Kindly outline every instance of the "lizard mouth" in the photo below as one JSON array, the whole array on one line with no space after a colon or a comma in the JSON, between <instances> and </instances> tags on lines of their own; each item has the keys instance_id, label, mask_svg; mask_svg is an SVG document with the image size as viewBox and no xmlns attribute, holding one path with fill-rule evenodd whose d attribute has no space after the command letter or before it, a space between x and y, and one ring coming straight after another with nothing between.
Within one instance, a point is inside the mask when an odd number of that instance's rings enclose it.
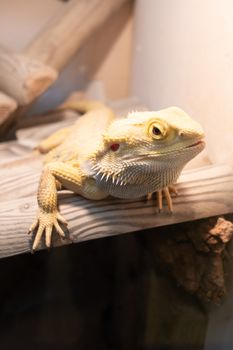
<instances>
[{"instance_id":1,"label":"lizard mouth","mask_svg":"<svg viewBox=\"0 0 233 350\"><path fill-rule=\"evenodd\" d=\"M139 155L136 157L135 157L132 159L131 155L130 157L126 157L123 159L127 160L127 159L133 160L135 161L144 159L148 159L148 157L157 158L158 158L165 155L170 155L179 152L181 149L181 148L178 149L165 151L161 152L158 154L153 152ZM182 150L193 148L200 148L204 149L205 145L205 141L202 139L200 140L199 138L199 140L195 142L184 147Z\"/></svg>"},{"instance_id":2,"label":"lizard mouth","mask_svg":"<svg viewBox=\"0 0 233 350\"><path fill-rule=\"evenodd\" d=\"M186 148L191 148L201 145L204 147L205 146L205 142L202 140L200 140L192 144L185 147Z\"/></svg>"}]
</instances>

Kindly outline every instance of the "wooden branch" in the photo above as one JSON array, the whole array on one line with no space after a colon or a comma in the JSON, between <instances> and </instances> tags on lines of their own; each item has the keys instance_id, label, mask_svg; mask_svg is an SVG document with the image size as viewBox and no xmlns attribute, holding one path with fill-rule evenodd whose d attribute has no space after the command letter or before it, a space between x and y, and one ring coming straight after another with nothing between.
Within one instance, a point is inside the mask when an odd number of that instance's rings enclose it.
<instances>
[{"instance_id":1,"label":"wooden branch","mask_svg":"<svg viewBox=\"0 0 233 350\"><path fill-rule=\"evenodd\" d=\"M209 166L198 169L187 171L183 173L177 186L179 194L174 200L174 206L175 210L173 214L169 214L166 209L163 213L158 214L155 201L107 199L100 201L91 201L66 192L59 195L59 201L62 214L69 221L70 238L74 243L92 239L132 232L148 228L163 226L233 212L232 194L233 190L233 173L232 168L225 166ZM5 166L1 170L0 186L1 190L0 199L0 220L1 224L0 235L0 258L30 251L31 243L31 237L27 235L28 228L35 217L37 208L36 197L36 191L39 178L41 165L34 155L23 160L19 163ZM69 240L61 242L56 236L54 245L69 244Z\"/></svg>"},{"instance_id":2,"label":"wooden branch","mask_svg":"<svg viewBox=\"0 0 233 350\"><path fill-rule=\"evenodd\" d=\"M14 53L5 48L1 46L0 49L0 89L5 92L11 96L17 101L19 105L23 106L30 103L44 92L56 79L58 75L56 71L52 68L35 59L28 58L24 55Z\"/></svg>"},{"instance_id":3,"label":"wooden branch","mask_svg":"<svg viewBox=\"0 0 233 350\"><path fill-rule=\"evenodd\" d=\"M43 32L25 49L24 53L31 58L35 58L41 62L54 68L59 71L63 68L89 36L95 31L113 14L119 9L122 4L130 0L96 0L80 1L80 0L70 4L66 12L62 11L56 19L51 23L50 27Z\"/></svg>"},{"instance_id":4,"label":"wooden branch","mask_svg":"<svg viewBox=\"0 0 233 350\"><path fill-rule=\"evenodd\" d=\"M45 30L24 50L22 54L11 53L8 48L0 47L0 88L18 101L19 105L27 105L44 92L56 79L58 75L57 71L60 71L67 63L87 38L114 13L115 13L122 4L129 0L89 0L88 2L84 1L78 1L70 5L66 12L62 11L56 19L51 24L49 28Z\"/></svg>"},{"instance_id":5,"label":"wooden branch","mask_svg":"<svg viewBox=\"0 0 233 350\"><path fill-rule=\"evenodd\" d=\"M129 0L91 0L87 1L80 1L72 2L65 13L63 9L58 17L52 22L48 29L44 30L21 54L16 54L3 47L0 47L0 89L16 99L19 105L24 106L28 106L39 96L57 79L58 73L67 63L88 37L96 30L113 14L117 11L122 4ZM22 109L18 109L14 116L10 115L9 121L7 125L14 122L21 115L26 112L26 108ZM4 134L0 132L0 137Z\"/></svg>"},{"instance_id":6,"label":"wooden branch","mask_svg":"<svg viewBox=\"0 0 233 350\"><path fill-rule=\"evenodd\" d=\"M0 129L1 127L1 126L17 108L17 102L12 98L1 92L0 93Z\"/></svg>"}]
</instances>

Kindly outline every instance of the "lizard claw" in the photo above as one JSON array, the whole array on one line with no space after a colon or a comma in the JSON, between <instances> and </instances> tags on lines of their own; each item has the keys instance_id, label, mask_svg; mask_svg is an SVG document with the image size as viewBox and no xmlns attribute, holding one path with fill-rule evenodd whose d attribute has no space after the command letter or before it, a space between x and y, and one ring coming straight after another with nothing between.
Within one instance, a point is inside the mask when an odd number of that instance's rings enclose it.
<instances>
[{"instance_id":1,"label":"lizard claw","mask_svg":"<svg viewBox=\"0 0 233 350\"><path fill-rule=\"evenodd\" d=\"M179 194L178 193L175 188L174 186L168 186L156 192L157 196L158 208L159 212L161 212L163 208L163 196L164 196L167 202L167 204L168 208L171 213L173 212L173 205L171 195L171 193L175 195ZM153 194L154 193L150 193L147 195L147 199L151 199Z\"/></svg>"},{"instance_id":2,"label":"lizard claw","mask_svg":"<svg viewBox=\"0 0 233 350\"><path fill-rule=\"evenodd\" d=\"M67 226L68 224L67 220L64 218L62 216L58 211L57 213L57 217L58 221L59 221L65 225Z\"/></svg>"},{"instance_id":3,"label":"lizard claw","mask_svg":"<svg viewBox=\"0 0 233 350\"><path fill-rule=\"evenodd\" d=\"M29 229L28 234L32 234L30 233L33 232L37 226L38 224L38 216L36 219L32 224Z\"/></svg>"},{"instance_id":4,"label":"lizard claw","mask_svg":"<svg viewBox=\"0 0 233 350\"><path fill-rule=\"evenodd\" d=\"M37 226L39 226L38 227L34 240L32 248L33 251L37 249L44 233L45 237L45 244L48 249L51 245L52 235L52 233L54 227L56 231L63 240L66 236L65 233L59 224L59 220L62 224L66 225L68 224L66 220L62 217L60 213L56 212L48 213L43 211L39 211L37 218L30 227L29 232L30 233L35 230Z\"/></svg>"}]
</instances>

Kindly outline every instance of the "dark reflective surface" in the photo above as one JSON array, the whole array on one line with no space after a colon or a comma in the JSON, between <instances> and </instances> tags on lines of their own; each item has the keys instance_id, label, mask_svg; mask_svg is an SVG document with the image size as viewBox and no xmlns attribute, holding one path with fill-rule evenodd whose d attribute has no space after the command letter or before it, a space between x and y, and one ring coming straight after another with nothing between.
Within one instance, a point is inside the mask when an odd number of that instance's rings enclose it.
<instances>
[{"instance_id":1,"label":"dark reflective surface","mask_svg":"<svg viewBox=\"0 0 233 350\"><path fill-rule=\"evenodd\" d=\"M181 349L203 349L207 324L207 316L198 301L184 292L171 281L164 273L159 271L151 259L149 245L153 244L153 237L159 230L97 240L37 253L4 259L0 260L0 268L1 290L0 337L1 349L67 349L92 350L99 349L103 350L120 349L134 350Z\"/></svg>"}]
</instances>

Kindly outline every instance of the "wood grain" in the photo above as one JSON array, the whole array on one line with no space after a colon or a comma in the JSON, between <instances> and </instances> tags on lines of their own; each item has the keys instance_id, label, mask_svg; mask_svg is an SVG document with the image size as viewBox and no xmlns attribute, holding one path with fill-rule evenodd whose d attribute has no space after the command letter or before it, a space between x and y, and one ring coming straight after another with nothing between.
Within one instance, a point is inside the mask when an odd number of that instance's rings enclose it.
<instances>
[{"instance_id":1,"label":"wood grain","mask_svg":"<svg viewBox=\"0 0 233 350\"><path fill-rule=\"evenodd\" d=\"M12 98L5 94L0 91L0 128L1 126L9 116L12 113L16 110L17 106L17 102Z\"/></svg>"},{"instance_id":2,"label":"wood grain","mask_svg":"<svg viewBox=\"0 0 233 350\"><path fill-rule=\"evenodd\" d=\"M14 140L15 141L10 141L2 143L0 143L0 171L9 164L10 167L14 166L16 160L21 160L30 153L31 153L32 149L30 146L30 148L23 144L20 144L18 141Z\"/></svg>"},{"instance_id":3,"label":"wood grain","mask_svg":"<svg viewBox=\"0 0 233 350\"><path fill-rule=\"evenodd\" d=\"M28 104L36 98L43 92L57 79L58 73L51 67L46 65L42 62L35 58L29 58L25 55L12 52L7 48L0 46L0 87L4 93L7 93L17 101L19 105L23 106Z\"/></svg>"},{"instance_id":4,"label":"wood grain","mask_svg":"<svg viewBox=\"0 0 233 350\"><path fill-rule=\"evenodd\" d=\"M169 214L165 208L163 213L158 214L155 201L151 200L147 202L140 200L121 200L113 198L100 201L91 201L67 192L59 193L60 210L69 223L70 238L73 242L77 242L142 230L148 228L168 225L233 212L233 204L232 196L233 188L233 172L231 167L225 166L208 166L194 170L185 171L180 178L178 186L179 197L174 198L174 214ZM12 166L12 174L7 176L1 170L0 186L2 190L0 198L0 258L30 251L31 237L27 235L28 228L35 216L37 208L36 197L36 191L39 175L39 170L37 161L30 167L22 163L22 167L16 174ZM69 239L61 243L56 236L54 245L60 245L70 243Z\"/></svg>"}]
</instances>

